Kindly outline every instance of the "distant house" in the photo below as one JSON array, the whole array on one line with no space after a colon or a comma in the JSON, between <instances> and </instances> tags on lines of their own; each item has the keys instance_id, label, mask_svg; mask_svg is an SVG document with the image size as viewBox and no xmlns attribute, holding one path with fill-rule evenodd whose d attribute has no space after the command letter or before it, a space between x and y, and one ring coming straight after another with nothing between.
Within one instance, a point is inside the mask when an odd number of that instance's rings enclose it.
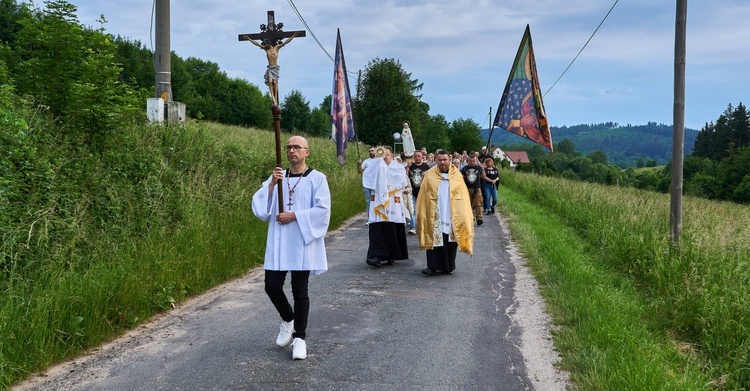
<instances>
[{"instance_id":1,"label":"distant house","mask_svg":"<svg viewBox=\"0 0 750 391\"><path fill-rule=\"evenodd\" d=\"M504 160L508 160L510 163L510 167L513 168L520 164L529 164L530 162L526 151L503 151L500 147L495 147L492 154L494 159Z\"/></svg>"},{"instance_id":2,"label":"distant house","mask_svg":"<svg viewBox=\"0 0 750 391\"><path fill-rule=\"evenodd\" d=\"M502 149L498 147L493 146L492 149L492 155L493 159L498 160L508 159L507 158L507 157Z\"/></svg>"},{"instance_id":3,"label":"distant house","mask_svg":"<svg viewBox=\"0 0 750 391\"><path fill-rule=\"evenodd\" d=\"M506 151L505 153L507 157L511 160L512 163L517 164L529 164L530 162L526 151Z\"/></svg>"}]
</instances>

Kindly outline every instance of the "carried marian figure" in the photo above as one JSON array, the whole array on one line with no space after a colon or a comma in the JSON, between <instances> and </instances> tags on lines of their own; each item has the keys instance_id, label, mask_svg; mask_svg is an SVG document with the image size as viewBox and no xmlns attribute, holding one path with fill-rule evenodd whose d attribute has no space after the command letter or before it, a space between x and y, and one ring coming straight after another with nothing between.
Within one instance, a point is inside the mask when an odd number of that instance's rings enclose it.
<instances>
[{"instance_id":1,"label":"carried marian figure","mask_svg":"<svg viewBox=\"0 0 750 391\"><path fill-rule=\"evenodd\" d=\"M402 135L404 154L405 156L410 158L414 156L415 146L412 134L408 123L405 122L403 125Z\"/></svg>"}]
</instances>

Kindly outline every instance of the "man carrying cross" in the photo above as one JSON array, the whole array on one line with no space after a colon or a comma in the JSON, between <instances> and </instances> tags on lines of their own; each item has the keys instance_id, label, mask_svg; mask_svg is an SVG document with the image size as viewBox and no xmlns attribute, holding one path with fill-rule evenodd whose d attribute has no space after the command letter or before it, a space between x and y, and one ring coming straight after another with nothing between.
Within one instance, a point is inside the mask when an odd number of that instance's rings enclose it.
<instances>
[{"instance_id":1,"label":"man carrying cross","mask_svg":"<svg viewBox=\"0 0 750 391\"><path fill-rule=\"evenodd\" d=\"M286 148L290 169L284 170L278 165L272 174L254 194L252 200L252 211L260 220L269 221L264 264L265 274L265 290L282 320L276 344L282 348L292 342L292 358L297 360L306 358L306 330L309 309L308 282L309 276L322 274L328 269L324 238L327 232L331 213L331 198L326 176L307 165L306 158L310 152L307 140L299 136L293 136L287 140ZM283 288L287 273L291 273L291 287L294 304L290 305ZM276 192L280 190L286 207L283 212L279 212Z\"/></svg>"}]
</instances>

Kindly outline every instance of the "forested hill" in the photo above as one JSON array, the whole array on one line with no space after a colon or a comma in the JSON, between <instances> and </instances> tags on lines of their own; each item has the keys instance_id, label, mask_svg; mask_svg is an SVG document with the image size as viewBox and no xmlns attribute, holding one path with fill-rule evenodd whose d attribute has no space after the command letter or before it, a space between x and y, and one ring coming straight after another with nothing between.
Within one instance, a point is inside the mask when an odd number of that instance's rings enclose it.
<instances>
[{"instance_id":1,"label":"forested hill","mask_svg":"<svg viewBox=\"0 0 750 391\"><path fill-rule=\"evenodd\" d=\"M635 166L638 158L653 159L660 165L667 163L671 159L673 130L672 126L650 122L645 125L631 125L621 126L615 122L595 124L555 127L551 128L552 139L555 144L565 139L569 140L575 144L575 150L585 155L599 149L607 155L610 164L614 164L622 167ZM535 144L503 129L494 128L492 138L492 145L505 146L515 149L520 146L527 148ZM698 130L685 128L685 156L692 152ZM482 135L486 141L488 135L488 129L482 129Z\"/></svg>"}]
</instances>

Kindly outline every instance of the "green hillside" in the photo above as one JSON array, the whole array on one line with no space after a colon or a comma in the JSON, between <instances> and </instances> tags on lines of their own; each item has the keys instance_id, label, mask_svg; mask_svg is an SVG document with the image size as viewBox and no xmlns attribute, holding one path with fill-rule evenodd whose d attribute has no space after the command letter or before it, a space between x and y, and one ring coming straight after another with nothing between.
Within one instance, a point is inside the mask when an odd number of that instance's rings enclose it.
<instances>
[{"instance_id":1,"label":"green hillside","mask_svg":"<svg viewBox=\"0 0 750 391\"><path fill-rule=\"evenodd\" d=\"M547 310L556 326L553 335L556 350L561 354L560 367L569 371L576 390L750 390L750 330L747 326L750 315L750 240L750 207L688 196L684 197L682 230L679 248L671 245L669 237L670 195L628 188L616 187L504 170L501 174L499 210L508 219L515 241L520 247L541 286Z\"/></svg>"},{"instance_id":2,"label":"green hillside","mask_svg":"<svg viewBox=\"0 0 750 391\"><path fill-rule=\"evenodd\" d=\"M620 126L615 123L609 123L556 127L551 128L552 139L555 144L566 138L575 144L575 149L585 155L596 150L600 150L606 154L610 163L624 168L629 167L635 167L639 158L646 160L653 159L660 165L666 164L671 158L673 129L671 125L658 124L653 121L645 125L632 125ZM529 147L535 144L503 129L495 128L492 135L492 145L505 146L514 149L519 146L525 146ZM695 139L699 130L685 128L685 156L692 152ZM489 130L484 128L481 133L486 141Z\"/></svg>"}]
</instances>

